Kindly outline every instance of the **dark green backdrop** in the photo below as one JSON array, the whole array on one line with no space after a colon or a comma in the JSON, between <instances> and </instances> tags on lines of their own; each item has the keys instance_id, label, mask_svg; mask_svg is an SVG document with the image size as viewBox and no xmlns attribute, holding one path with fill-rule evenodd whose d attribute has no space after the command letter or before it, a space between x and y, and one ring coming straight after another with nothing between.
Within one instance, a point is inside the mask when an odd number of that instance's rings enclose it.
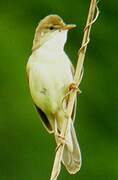
<instances>
[{"instance_id":1,"label":"dark green backdrop","mask_svg":"<svg viewBox=\"0 0 118 180\"><path fill-rule=\"evenodd\" d=\"M40 19L49 14L55 13L60 15L67 23L75 23L78 25L78 29L72 31L69 35L68 42L66 46L66 52L72 60L73 64L76 65L77 57L77 51L81 43L83 32L82 33L86 19L90 0L85 1L79 0L51 0L21 0L17 1L13 0L1 0L0 3L0 180L48 180L51 172L55 151L55 143L53 137L45 131L35 110L29 93L26 79L25 66L29 56L31 53L31 47L35 29ZM118 11L118 0L112 1L100 1L99 6L101 12L98 20L92 29L91 40L88 48L84 66L84 76L81 85L82 95L79 97L76 120L76 129L80 142L83 160L81 171L74 176L70 176L63 167L59 179L62 180L117 180L118 178L118 104L118 56L117 43Z\"/></svg>"}]
</instances>

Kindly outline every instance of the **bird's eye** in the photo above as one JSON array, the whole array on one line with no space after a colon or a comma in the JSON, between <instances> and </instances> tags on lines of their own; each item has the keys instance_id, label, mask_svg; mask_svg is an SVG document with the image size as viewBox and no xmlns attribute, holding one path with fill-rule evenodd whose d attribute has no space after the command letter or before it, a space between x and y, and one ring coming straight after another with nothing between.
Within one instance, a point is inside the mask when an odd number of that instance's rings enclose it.
<instances>
[{"instance_id":1,"label":"bird's eye","mask_svg":"<svg viewBox=\"0 0 118 180\"><path fill-rule=\"evenodd\" d=\"M52 26L48 29L53 30L54 30L54 27Z\"/></svg>"}]
</instances>

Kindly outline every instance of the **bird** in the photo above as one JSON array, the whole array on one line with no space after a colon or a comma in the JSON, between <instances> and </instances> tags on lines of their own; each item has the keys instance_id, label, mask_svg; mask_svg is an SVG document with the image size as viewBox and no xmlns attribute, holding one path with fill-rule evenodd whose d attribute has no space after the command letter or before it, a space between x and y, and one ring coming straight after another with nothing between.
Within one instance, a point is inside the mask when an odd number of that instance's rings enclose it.
<instances>
[{"instance_id":1,"label":"bird","mask_svg":"<svg viewBox=\"0 0 118 180\"><path fill-rule=\"evenodd\" d=\"M65 52L64 48L67 38L68 31L76 27L76 25L72 24L66 24L60 16L55 14L51 14L43 18L39 23L36 29L34 37L32 49L32 53L29 58L26 66L26 70L29 88L32 99L35 106L40 116L40 118L44 126L49 133L53 133L55 137L57 145L59 145L60 139L63 140L63 137L61 137L61 134L63 127L64 122L67 117L64 109L67 105L69 99L65 97L69 91L69 89L73 82L74 74L74 68L69 58ZM65 144L62 158L62 162L70 174L74 174L80 170L82 161L81 158L81 153L80 148L75 131L74 124L74 114L71 118L71 124L70 122L65 142ZM73 110L74 112L77 110Z\"/></svg>"}]
</instances>

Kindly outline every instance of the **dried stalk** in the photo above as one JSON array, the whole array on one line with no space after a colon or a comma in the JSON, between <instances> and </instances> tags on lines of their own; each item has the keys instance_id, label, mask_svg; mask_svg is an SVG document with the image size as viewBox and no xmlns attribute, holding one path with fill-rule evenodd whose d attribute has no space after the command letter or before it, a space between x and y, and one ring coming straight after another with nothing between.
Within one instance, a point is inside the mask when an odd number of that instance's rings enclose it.
<instances>
[{"instance_id":1,"label":"dried stalk","mask_svg":"<svg viewBox=\"0 0 118 180\"><path fill-rule=\"evenodd\" d=\"M99 10L97 6L97 1L95 0L91 0L88 16L86 24L84 31L84 33L81 47L80 47L78 55L78 60L76 68L75 76L74 77L74 82L77 88L78 87L79 87L81 79L80 81L80 79L84 61L86 52L87 46L90 40L90 33L92 24L96 21L99 15ZM58 149L56 153L54 162L51 176L50 180L57 180L59 174L61 169L61 164L63 152L65 144L61 144ZM69 125L71 120L71 116L73 109L74 104L77 92L78 91L74 91L69 94L69 98L68 105L66 110L67 116L67 120L66 118L65 123L63 131L61 135L63 137L66 139L67 129L68 131L68 125ZM96 15L95 15L95 11L96 11ZM94 15L95 17L94 19Z\"/></svg>"}]
</instances>

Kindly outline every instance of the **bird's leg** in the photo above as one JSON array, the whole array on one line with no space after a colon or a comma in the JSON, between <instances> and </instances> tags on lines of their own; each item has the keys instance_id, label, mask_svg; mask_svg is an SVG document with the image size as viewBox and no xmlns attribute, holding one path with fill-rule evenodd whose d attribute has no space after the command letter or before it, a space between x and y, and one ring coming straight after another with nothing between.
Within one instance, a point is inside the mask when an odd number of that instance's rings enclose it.
<instances>
[{"instance_id":1,"label":"bird's leg","mask_svg":"<svg viewBox=\"0 0 118 180\"><path fill-rule=\"evenodd\" d=\"M69 144L69 142L61 133L60 131L59 133L59 130L57 126L57 122L55 118L54 129L55 139L57 144L56 151L58 150L60 146L65 144Z\"/></svg>"},{"instance_id":2,"label":"bird's leg","mask_svg":"<svg viewBox=\"0 0 118 180\"><path fill-rule=\"evenodd\" d=\"M67 100L69 96L71 93L76 91L77 92L79 93L77 94L81 94L81 90L79 88L76 84L77 83L71 83L69 86L68 91L62 99L62 102L63 110L66 114L66 110L67 102L66 104L65 100L69 101Z\"/></svg>"},{"instance_id":3,"label":"bird's leg","mask_svg":"<svg viewBox=\"0 0 118 180\"><path fill-rule=\"evenodd\" d=\"M54 131L55 139L58 135L58 133L57 122L55 118L54 125Z\"/></svg>"},{"instance_id":4,"label":"bird's leg","mask_svg":"<svg viewBox=\"0 0 118 180\"><path fill-rule=\"evenodd\" d=\"M56 151L59 151L57 150L61 147L59 146L67 145L71 152L72 150L73 152L73 146L72 141L71 137L72 138L71 136L69 126L68 128L65 136L60 133L61 134L58 133L56 137L56 142L57 144Z\"/></svg>"},{"instance_id":5,"label":"bird's leg","mask_svg":"<svg viewBox=\"0 0 118 180\"><path fill-rule=\"evenodd\" d=\"M74 83L74 82L70 84L68 88L68 91L62 99L62 104L63 104L65 99L68 98L69 95L73 92L78 92L76 93L81 94L81 91L76 83ZM83 70L82 73L80 77L80 83L83 75ZM64 108L63 107L63 109L64 109Z\"/></svg>"}]
</instances>

